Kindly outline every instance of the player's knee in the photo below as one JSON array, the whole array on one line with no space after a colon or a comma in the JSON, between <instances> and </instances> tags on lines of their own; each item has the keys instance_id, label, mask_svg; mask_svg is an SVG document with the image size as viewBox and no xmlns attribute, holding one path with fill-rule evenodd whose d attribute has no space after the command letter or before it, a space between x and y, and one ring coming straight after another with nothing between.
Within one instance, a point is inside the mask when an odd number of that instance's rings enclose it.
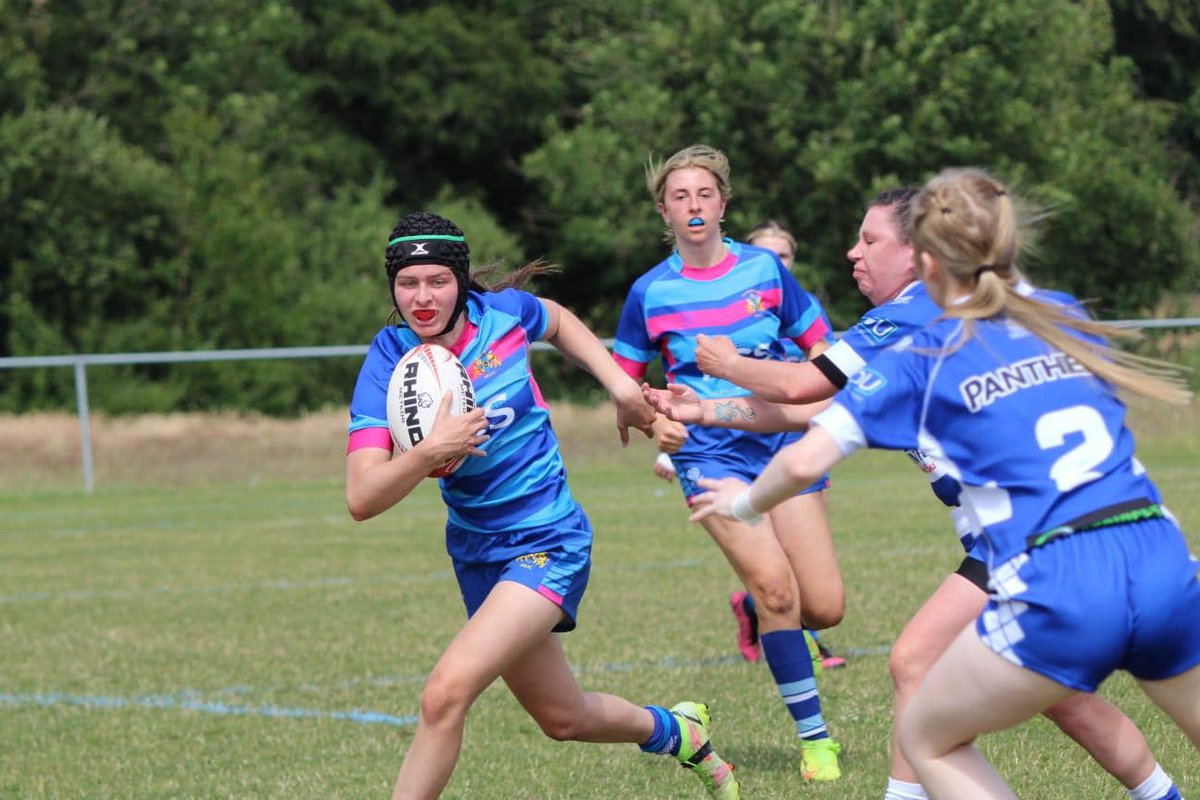
<instances>
[{"instance_id":1,"label":"player's knee","mask_svg":"<svg viewBox=\"0 0 1200 800\"><path fill-rule=\"evenodd\" d=\"M1131 736L1135 726L1122 712L1100 696L1082 692L1071 696L1045 710L1043 714L1074 740L1092 752L1107 742L1117 739L1117 733L1127 729ZM1135 750L1127 745L1126 750ZM1130 736L1121 736L1127 740Z\"/></svg>"},{"instance_id":2,"label":"player's knee","mask_svg":"<svg viewBox=\"0 0 1200 800\"><path fill-rule=\"evenodd\" d=\"M1093 717L1088 712L1084 695L1079 694L1060 702L1044 711L1044 715L1059 727L1065 730L1075 730L1089 725Z\"/></svg>"},{"instance_id":3,"label":"player's knee","mask_svg":"<svg viewBox=\"0 0 1200 800\"><path fill-rule=\"evenodd\" d=\"M893 645L889 657L888 666L896 693L911 694L916 688L927 673L938 653L930 653L930 649L919 641L901 636Z\"/></svg>"},{"instance_id":4,"label":"player's knee","mask_svg":"<svg viewBox=\"0 0 1200 800\"><path fill-rule=\"evenodd\" d=\"M429 724L438 725L459 721L465 718L467 711L473 700L473 695L462 682L456 681L453 677L435 672L429 679L422 693L420 707L421 718Z\"/></svg>"},{"instance_id":5,"label":"player's knee","mask_svg":"<svg viewBox=\"0 0 1200 800\"><path fill-rule=\"evenodd\" d=\"M799 599L793 583L789 580L776 579L756 582L756 590L753 594L757 613L760 618L772 618L790 620L799 618Z\"/></svg>"},{"instance_id":6,"label":"player's knee","mask_svg":"<svg viewBox=\"0 0 1200 800\"><path fill-rule=\"evenodd\" d=\"M838 625L844 617L845 610L844 597L838 596L822 596L805 603L802 609L802 615L805 626L811 629L821 630Z\"/></svg>"},{"instance_id":7,"label":"player's knee","mask_svg":"<svg viewBox=\"0 0 1200 800\"><path fill-rule=\"evenodd\" d=\"M548 738L557 741L580 741L588 731L590 717L573 709L562 707L542 708L533 713L534 718L542 731Z\"/></svg>"}]
</instances>

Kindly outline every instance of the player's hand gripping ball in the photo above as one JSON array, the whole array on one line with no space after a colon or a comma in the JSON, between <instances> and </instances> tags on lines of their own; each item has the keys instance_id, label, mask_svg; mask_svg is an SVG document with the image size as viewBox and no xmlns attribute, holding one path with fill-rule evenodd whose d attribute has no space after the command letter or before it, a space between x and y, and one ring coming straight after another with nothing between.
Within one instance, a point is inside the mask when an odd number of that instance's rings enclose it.
<instances>
[{"instance_id":1,"label":"player's hand gripping ball","mask_svg":"<svg viewBox=\"0 0 1200 800\"><path fill-rule=\"evenodd\" d=\"M389 428L396 447L402 452L410 451L431 432L443 395L451 393L450 414L465 414L475 407L474 391L466 367L447 349L437 344L422 344L413 348L400 359L392 373L387 392L387 415ZM450 475L460 467L466 455L446 462L430 473L430 477L442 478Z\"/></svg>"}]
</instances>

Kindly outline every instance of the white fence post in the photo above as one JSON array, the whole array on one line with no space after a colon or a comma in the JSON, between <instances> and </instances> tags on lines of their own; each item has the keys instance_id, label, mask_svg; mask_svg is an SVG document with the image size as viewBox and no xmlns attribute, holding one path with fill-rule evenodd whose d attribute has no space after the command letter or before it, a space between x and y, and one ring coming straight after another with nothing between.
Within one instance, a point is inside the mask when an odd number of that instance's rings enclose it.
<instances>
[{"instance_id":1,"label":"white fence post","mask_svg":"<svg viewBox=\"0 0 1200 800\"><path fill-rule=\"evenodd\" d=\"M77 397L77 412L79 420L81 443L81 455L85 492L90 495L94 489L94 471L86 373L85 363L81 360L76 360L74 365L75 389Z\"/></svg>"}]
</instances>

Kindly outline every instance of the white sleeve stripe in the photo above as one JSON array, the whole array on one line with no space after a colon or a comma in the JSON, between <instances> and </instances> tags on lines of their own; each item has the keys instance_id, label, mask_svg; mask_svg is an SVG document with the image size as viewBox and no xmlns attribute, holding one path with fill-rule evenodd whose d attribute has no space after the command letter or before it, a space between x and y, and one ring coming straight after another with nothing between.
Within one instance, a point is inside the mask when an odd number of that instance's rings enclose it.
<instances>
[{"instance_id":1,"label":"white sleeve stripe","mask_svg":"<svg viewBox=\"0 0 1200 800\"><path fill-rule=\"evenodd\" d=\"M844 406L834 402L830 407L813 418L810 422L820 426L830 434L838 445L844 456L848 456L860 448L864 448L867 444L862 430L853 416Z\"/></svg>"},{"instance_id":2,"label":"white sleeve stripe","mask_svg":"<svg viewBox=\"0 0 1200 800\"><path fill-rule=\"evenodd\" d=\"M837 342L821 354L838 369L847 380L855 375L866 365L866 361L856 352L850 344L843 339Z\"/></svg>"}]
</instances>

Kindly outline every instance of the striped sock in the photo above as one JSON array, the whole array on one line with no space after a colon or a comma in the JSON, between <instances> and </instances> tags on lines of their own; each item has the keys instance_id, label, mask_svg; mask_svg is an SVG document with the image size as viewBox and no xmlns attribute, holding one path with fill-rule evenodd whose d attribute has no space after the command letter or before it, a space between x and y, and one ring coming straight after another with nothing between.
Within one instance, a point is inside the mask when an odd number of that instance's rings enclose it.
<instances>
[{"instance_id":1,"label":"striped sock","mask_svg":"<svg viewBox=\"0 0 1200 800\"><path fill-rule=\"evenodd\" d=\"M821 710L820 700L813 671L813 663L801 629L768 632L761 636L763 652L788 710L795 722L798 734L803 740L815 740L829 737Z\"/></svg>"}]
</instances>

